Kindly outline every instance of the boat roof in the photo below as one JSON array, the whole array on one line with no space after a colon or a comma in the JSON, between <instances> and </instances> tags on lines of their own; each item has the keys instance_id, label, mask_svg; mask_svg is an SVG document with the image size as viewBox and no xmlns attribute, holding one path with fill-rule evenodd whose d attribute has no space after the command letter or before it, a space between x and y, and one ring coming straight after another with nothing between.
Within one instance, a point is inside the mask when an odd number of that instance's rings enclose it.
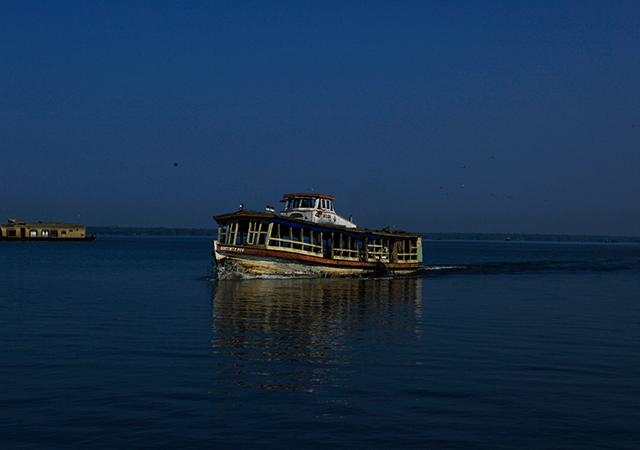
<instances>
[{"instance_id":1,"label":"boat roof","mask_svg":"<svg viewBox=\"0 0 640 450\"><path fill-rule=\"evenodd\" d=\"M7 227L15 226L38 227L61 227L72 228L74 227L79 228L85 225L74 224L61 222L25 222L24 220L10 219L9 218L8 223L0 226Z\"/></svg>"},{"instance_id":2,"label":"boat roof","mask_svg":"<svg viewBox=\"0 0 640 450\"><path fill-rule=\"evenodd\" d=\"M293 194L286 194L284 195L284 199L295 198L295 197L316 198L322 198L331 200L335 200L334 196L320 194L300 193L297 193Z\"/></svg>"}]
</instances>

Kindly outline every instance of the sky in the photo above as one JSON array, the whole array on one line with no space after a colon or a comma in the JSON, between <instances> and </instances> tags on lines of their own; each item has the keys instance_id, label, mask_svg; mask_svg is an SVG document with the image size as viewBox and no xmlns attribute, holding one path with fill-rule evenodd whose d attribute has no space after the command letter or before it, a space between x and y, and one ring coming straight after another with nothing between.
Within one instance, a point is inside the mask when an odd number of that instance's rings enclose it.
<instances>
[{"instance_id":1,"label":"sky","mask_svg":"<svg viewBox=\"0 0 640 450\"><path fill-rule=\"evenodd\" d=\"M565 234L639 236L640 224L640 2L634 1L321 1L211 1L107 1L85 2L16 1L0 3L0 220L60 221L97 226L216 228L212 216L235 211L242 202L247 209L281 208L283 194L300 192L334 195L336 211L362 228L379 229L386 226L416 232Z\"/></svg>"}]
</instances>

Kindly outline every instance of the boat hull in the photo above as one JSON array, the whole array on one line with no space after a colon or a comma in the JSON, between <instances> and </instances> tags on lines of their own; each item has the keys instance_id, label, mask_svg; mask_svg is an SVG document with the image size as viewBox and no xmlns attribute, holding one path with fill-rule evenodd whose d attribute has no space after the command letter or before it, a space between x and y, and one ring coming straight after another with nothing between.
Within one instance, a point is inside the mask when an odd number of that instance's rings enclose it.
<instances>
[{"instance_id":1,"label":"boat hull","mask_svg":"<svg viewBox=\"0 0 640 450\"><path fill-rule=\"evenodd\" d=\"M215 259L216 271L219 279L265 278L306 277L314 278L335 277L365 277L411 275L420 271L418 264L396 264L368 263L356 261L330 261L303 255L235 246L221 246L217 241L213 241L214 249L212 253Z\"/></svg>"}]
</instances>

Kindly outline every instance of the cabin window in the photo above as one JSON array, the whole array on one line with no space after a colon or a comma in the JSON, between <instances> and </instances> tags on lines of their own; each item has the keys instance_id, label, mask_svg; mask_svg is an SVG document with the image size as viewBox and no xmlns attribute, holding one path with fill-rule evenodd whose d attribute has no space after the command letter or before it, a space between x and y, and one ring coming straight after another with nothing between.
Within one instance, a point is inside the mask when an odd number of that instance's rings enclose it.
<instances>
[{"instance_id":1,"label":"cabin window","mask_svg":"<svg viewBox=\"0 0 640 450\"><path fill-rule=\"evenodd\" d=\"M305 208L312 208L313 206L313 200L311 199L303 199L302 198L300 207Z\"/></svg>"},{"instance_id":2,"label":"cabin window","mask_svg":"<svg viewBox=\"0 0 640 450\"><path fill-rule=\"evenodd\" d=\"M42 232L42 236L45 237L49 237L49 231L47 230L43 230Z\"/></svg>"},{"instance_id":3,"label":"cabin window","mask_svg":"<svg viewBox=\"0 0 640 450\"><path fill-rule=\"evenodd\" d=\"M330 255L332 247L332 244L331 233L324 233L324 238L322 242L323 251L325 255Z\"/></svg>"},{"instance_id":4,"label":"cabin window","mask_svg":"<svg viewBox=\"0 0 640 450\"><path fill-rule=\"evenodd\" d=\"M245 220L240 220L237 227L236 231L237 235L234 243L237 244L245 244L247 243L249 228L249 221Z\"/></svg>"},{"instance_id":5,"label":"cabin window","mask_svg":"<svg viewBox=\"0 0 640 450\"><path fill-rule=\"evenodd\" d=\"M251 221L248 225L247 238L246 243L254 245L262 245L266 243L266 239L268 232L269 226L269 222Z\"/></svg>"},{"instance_id":6,"label":"cabin window","mask_svg":"<svg viewBox=\"0 0 640 450\"><path fill-rule=\"evenodd\" d=\"M37 231L35 230L30 230L30 237L37 237Z\"/></svg>"},{"instance_id":7,"label":"cabin window","mask_svg":"<svg viewBox=\"0 0 640 450\"><path fill-rule=\"evenodd\" d=\"M57 230L53 230L50 232L50 236L52 237L56 237L58 236L58 232Z\"/></svg>"},{"instance_id":8,"label":"cabin window","mask_svg":"<svg viewBox=\"0 0 640 450\"><path fill-rule=\"evenodd\" d=\"M6 235L9 236L15 237L16 235L16 230L12 229L6 231Z\"/></svg>"}]
</instances>

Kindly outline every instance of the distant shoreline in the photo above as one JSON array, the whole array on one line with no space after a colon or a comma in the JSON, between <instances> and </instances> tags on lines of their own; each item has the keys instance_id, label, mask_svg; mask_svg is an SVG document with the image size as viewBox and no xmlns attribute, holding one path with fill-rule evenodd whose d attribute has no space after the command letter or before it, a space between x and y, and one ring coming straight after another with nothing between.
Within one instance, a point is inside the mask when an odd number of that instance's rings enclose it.
<instances>
[{"instance_id":1,"label":"distant shoreline","mask_svg":"<svg viewBox=\"0 0 640 450\"><path fill-rule=\"evenodd\" d=\"M417 233L422 235L424 240L474 240L497 241L531 241L554 242L607 242L636 243L640 242L640 236L608 236L574 235L536 234L519 234L497 233L493 234L481 233ZM87 233L101 235L120 235L161 236L204 236L217 237L217 228L210 229L192 228L139 227L95 226L87 226Z\"/></svg>"},{"instance_id":2,"label":"distant shoreline","mask_svg":"<svg viewBox=\"0 0 640 450\"><path fill-rule=\"evenodd\" d=\"M149 236L208 236L217 237L217 228L211 229L187 228L144 227L124 227L110 226L106 227L102 226L87 226L87 234L108 235L125 235L130 236L134 235Z\"/></svg>"},{"instance_id":3,"label":"distant shoreline","mask_svg":"<svg viewBox=\"0 0 640 450\"><path fill-rule=\"evenodd\" d=\"M607 242L612 243L616 242L625 243L640 243L640 236L606 236L584 235L566 235L544 234L518 234L498 233L494 234L476 233L420 233L425 240L475 240L498 241L524 241L547 242Z\"/></svg>"}]
</instances>

